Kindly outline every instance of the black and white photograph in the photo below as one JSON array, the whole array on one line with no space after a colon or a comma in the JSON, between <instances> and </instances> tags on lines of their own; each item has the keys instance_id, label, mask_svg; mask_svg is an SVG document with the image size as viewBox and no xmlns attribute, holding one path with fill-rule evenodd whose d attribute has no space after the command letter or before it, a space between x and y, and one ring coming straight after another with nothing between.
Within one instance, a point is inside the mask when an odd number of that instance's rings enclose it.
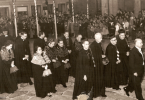
<instances>
[{"instance_id":1,"label":"black and white photograph","mask_svg":"<svg viewBox=\"0 0 145 100\"><path fill-rule=\"evenodd\" d=\"M145 100L145 26L145 0L0 0L0 100Z\"/></svg>"}]
</instances>

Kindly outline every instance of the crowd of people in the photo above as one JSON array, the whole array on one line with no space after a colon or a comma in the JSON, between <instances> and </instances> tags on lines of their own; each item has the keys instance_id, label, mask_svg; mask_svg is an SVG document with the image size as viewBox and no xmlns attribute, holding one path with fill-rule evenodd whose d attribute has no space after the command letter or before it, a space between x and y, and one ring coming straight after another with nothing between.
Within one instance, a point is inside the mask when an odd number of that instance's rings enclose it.
<instances>
[{"instance_id":1,"label":"crowd of people","mask_svg":"<svg viewBox=\"0 0 145 100\"><path fill-rule=\"evenodd\" d=\"M74 21L73 23L72 17L66 14L57 14L57 18L56 20L58 36L61 36L65 31L69 31L71 37L77 35L79 32L85 38L95 38L93 37L96 32L101 32L104 37L108 37L114 35L118 35L118 30L121 29L125 29L126 32L128 37L130 36L133 40L134 39L137 37L143 38L144 40L145 22L145 17L144 10L140 11L138 17L135 17L134 13L120 10L117 11L119 12L115 15L110 15L106 14L102 15L94 15L96 16L90 15L88 20L86 14L76 14L74 17ZM36 38L37 36L37 31L36 20L35 16L25 18L17 18L17 25L18 31L21 30L27 31L29 39L30 38ZM49 14L46 18L46 16L39 16L38 19L38 25L39 31L43 31L45 33L46 37L51 36L55 34L55 28L53 14ZM6 18L0 18L0 26L1 24L0 30L5 29L5 28L9 30L10 35L13 37L15 37L14 30L14 24L12 19Z\"/></svg>"},{"instance_id":2,"label":"crowd of people","mask_svg":"<svg viewBox=\"0 0 145 100\"><path fill-rule=\"evenodd\" d=\"M105 88L112 88L120 91L120 85L129 85L123 88L126 94L129 96L129 92L135 90L136 98L139 100L144 100L142 94L141 86L141 82L144 72L144 58L143 54L141 50L143 43L145 27L144 11L140 12L138 18L135 18L133 12L127 12L119 10L115 17L114 15L108 16L106 13L103 17L102 15L92 17L91 14L88 20L85 14L75 14L75 22L68 16L61 15L57 19L57 30L59 38L56 40L52 37L55 32L53 19L52 15L47 18L39 17L39 30L41 30L37 36L36 32L36 28L35 17L31 17L21 21L18 21L18 31L19 35L17 38L15 35L14 25L9 19L5 18L1 18L0 22L2 23L0 29L1 33L0 40L0 93L14 93L18 88L18 83L22 88L28 84L32 85L33 83L36 92L36 96L43 98L47 96L47 95L51 97L53 93L57 92L55 88L57 84L61 84L66 89L69 76L71 76L75 78L74 90L72 99L77 99L78 96L83 93L88 94L92 92L92 98L96 98L100 96L106 97ZM110 42L106 49L107 50L103 50L101 44L103 37L109 37ZM34 38L34 53L32 57L30 53L29 38ZM131 51L128 42L130 36L132 40L135 40L135 46ZM91 44L88 40L88 38L94 38L94 40ZM34 79L34 84L31 80L32 76ZM72 41L72 37L75 37L75 41ZM107 61L109 63L102 63Z\"/></svg>"}]
</instances>

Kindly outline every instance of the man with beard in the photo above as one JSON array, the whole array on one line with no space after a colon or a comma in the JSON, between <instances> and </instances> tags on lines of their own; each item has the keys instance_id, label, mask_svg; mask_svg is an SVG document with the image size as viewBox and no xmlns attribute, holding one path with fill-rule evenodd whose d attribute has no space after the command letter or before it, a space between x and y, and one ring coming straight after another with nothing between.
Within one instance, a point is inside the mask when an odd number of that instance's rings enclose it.
<instances>
[{"instance_id":1,"label":"man with beard","mask_svg":"<svg viewBox=\"0 0 145 100\"><path fill-rule=\"evenodd\" d=\"M144 73L144 65L145 61L144 63L144 58L142 50L141 50L143 45L143 41L142 40L138 38L139 39L135 39L135 47L130 51L129 60L129 71L131 75L130 77L128 86L124 88L124 92L125 91L127 96L129 96L129 92L131 92L135 90L136 98L139 100L144 100L142 95L142 91L141 84Z\"/></svg>"},{"instance_id":2,"label":"man with beard","mask_svg":"<svg viewBox=\"0 0 145 100\"><path fill-rule=\"evenodd\" d=\"M126 85L127 84L129 75L128 74L128 65L129 67L128 62L129 51L130 49L128 45L127 41L125 37L125 31L122 29L120 29L119 32L119 36L117 38L117 45L116 45L118 49L119 53L119 55L121 62L119 68L119 72L120 76L119 74L120 78L119 76L120 82L119 81L120 85Z\"/></svg>"},{"instance_id":3,"label":"man with beard","mask_svg":"<svg viewBox=\"0 0 145 100\"><path fill-rule=\"evenodd\" d=\"M104 67L102 62L102 58L106 57L105 56L104 54L103 56L103 53L101 45L102 37L101 33L96 33L95 36L95 41L90 45L90 49L91 49L94 60L95 65L94 70L94 79L92 80L94 80L93 84L94 82L93 89L93 97L95 98L99 96L106 97L105 92L104 77Z\"/></svg>"},{"instance_id":4,"label":"man with beard","mask_svg":"<svg viewBox=\"0 0 145 100\"><path fill-rule=\"evenodd\" d=\"M30 64L30 58L31 60L30 56L29 41L25 38L27 38L27 33L23 32L21 32L21 34L20 38L18 38L15 42L15 48L14 52L15 56L15 61L14 61L16 66L17 66L19 70L18 69L17 76L17 81L19 84L20 82L22 87L26 85L26 84L23 83L30 83L28 84L32 85L32 83L30 79L31 75L31 70L32 72Z\"/></svg>"},{"instance_id":5,"label":"man with beard","mask_svg":"<svg viewBox=\"0 0 145 100\"><path fill-rule=\"evenodd\" d=\"M75 77L76 67L76 60L79 53L81 51L83 47L81 42L82 36L81 34L77 34L76 37L76 38L73 45L72 54L72 63L73 61L72 68L72 76Z\"/></svg>"},{"instance_id":6,"label":"man with beard","mask_svg":"<svg viewBox=\"0 0 145 100\"><path fill-rule=\"evenodd\" d=\"M38 38L34 40L34 48L37 46L41 47L43 51L45 47L45 40L44 42L45 33L43 32L39 32L39 37Z\"/></svg>"},{"instance_id":7,"label":"man with beard","mask_svg":"<svg viewBox=\"0 0 145 100\"><path fill-rule=\"evenodd\" d=\"M73 99L75 99L76 100L78 95L82 94L83 93L88 94L91 90L93 86L93 76L94 66L92 58L91 51L89 49L89 42L86 40L85 40L82 42L83 48L79 53L78 56L76 63L76 75L74 89L73 95Z\"/></svg>"},{"instance_id":8,"label":"man with beard","mask_svg":"<svg viewBox=\"0 0 145 100\"><path fill-rule=\"evenodd\" d=\"M109 62L105 67L105 87L110 87L114 89L119 90L119 84L118 79L119 81L118 72L118 68L119 64L121 61L119 58L119 54L116 46L117 42L116 38L114 35L112 38L111 36L110 42L106 49L106 55L109 60Z\"/></svg>"}]
</instances>

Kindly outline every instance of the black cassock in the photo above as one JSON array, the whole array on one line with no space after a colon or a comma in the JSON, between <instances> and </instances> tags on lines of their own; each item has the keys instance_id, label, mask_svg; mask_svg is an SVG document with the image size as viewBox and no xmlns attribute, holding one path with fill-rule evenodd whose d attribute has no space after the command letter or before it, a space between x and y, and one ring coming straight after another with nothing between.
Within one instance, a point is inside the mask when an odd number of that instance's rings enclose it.
<instances>
[{"instance_id":1,"label":"black cassock","mask_svg":"<svg viewBox=\"0 0 145 100\"><path fill-rule=\"evenodd\" d=\"M94 80L93 84L94 82L93 89L93 97L95 97L96 99L96 97L105 95L105 91L104 76L104 67L102 63L102 57L103 53L102 49L101 44L96 42L95 40L90 46L91 52L92 50L92 55L93 55L96 67L94 67Z\"/></svg>"},{"instance_id":2,"label":"black cassock","mask_svg":"<svg viewBox=\"0 0 145 100\"><path fill-rule=\"evenodd\" d=\"M91 55L90 51L82 49L79 53L76 64L76 75L74 88L73 95L73 99L77 99L77 96L81 94L83 92L87 94L90 92L93 86L93 74L94 68ZM87 79L87 81L84 80L84 75L86 75Z\"/></svg>"},{"instance_id":3,"label":"black cassock","mask_svg":"<svg viewBox=\"0 0 145 100\"><path fill-rule=\"evenodd\" d=\"M110 43L107 47L106 50L106 56L107 56L109 60L109 64L105 66L105 87L113 87L111 88L118 89L119 87L118 79L119 81L118 73L118 66L120 65L116 64L117 58L117 50L116 46L115 46Z\"/></svg>"},{"instance_id":4,"label":"black cassock","mask_svg":"<svg viewBox=\"0 0 145 100\"><path fill-rule=\"evenodd\" d=\"M14 49L15 53L14 51L15 57L15 65L18 67L19 71L17 73L17 77L18 83L31 83L30 77L32 76L32 67L30 61L31 59L29 47L29 41L27 39L23 41L21 38L17 38L17 40L15 42L15 51ZM28 60L24 60L22 59L26 56L24 55L29 55L29 59Z\"/></svg>"},{"instance_id":5,"label":"black cassock","mask_svg":"<svg viewBox=\"0 0 145 100\"><path fill-rule=\"evenodd\" d=\"M119 53L120 59L121 61L119 69L120 79L120 83L119 81L120 85L126 85L128 81L129 73L128 74L129 64L129 58L126 54L126 51L127 53L130 49L128 45L126 40L124 39L125 40L121 40L118 36L117 41L117 46Z\"/></svg>"}]
</instances>

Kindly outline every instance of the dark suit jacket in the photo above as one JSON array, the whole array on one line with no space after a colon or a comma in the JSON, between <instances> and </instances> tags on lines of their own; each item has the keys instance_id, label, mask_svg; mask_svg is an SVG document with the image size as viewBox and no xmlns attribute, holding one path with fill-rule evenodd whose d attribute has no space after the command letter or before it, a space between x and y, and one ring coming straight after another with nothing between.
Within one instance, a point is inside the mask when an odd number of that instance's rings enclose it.
<instances>
[{"instance_id":1,"label":"dark suit jacket","mask_svg":"<svg viewBox=\"0 0 145 100\"><path fill-rule=\"evenodd\" d=\"M144 61L141 54L135 46L130 52L129 59L129 63L131 72L133 75L136 71L138 75L138 76L142 77L144 73L144 68L143 63Z\"/></svg>"}]
</instances>

